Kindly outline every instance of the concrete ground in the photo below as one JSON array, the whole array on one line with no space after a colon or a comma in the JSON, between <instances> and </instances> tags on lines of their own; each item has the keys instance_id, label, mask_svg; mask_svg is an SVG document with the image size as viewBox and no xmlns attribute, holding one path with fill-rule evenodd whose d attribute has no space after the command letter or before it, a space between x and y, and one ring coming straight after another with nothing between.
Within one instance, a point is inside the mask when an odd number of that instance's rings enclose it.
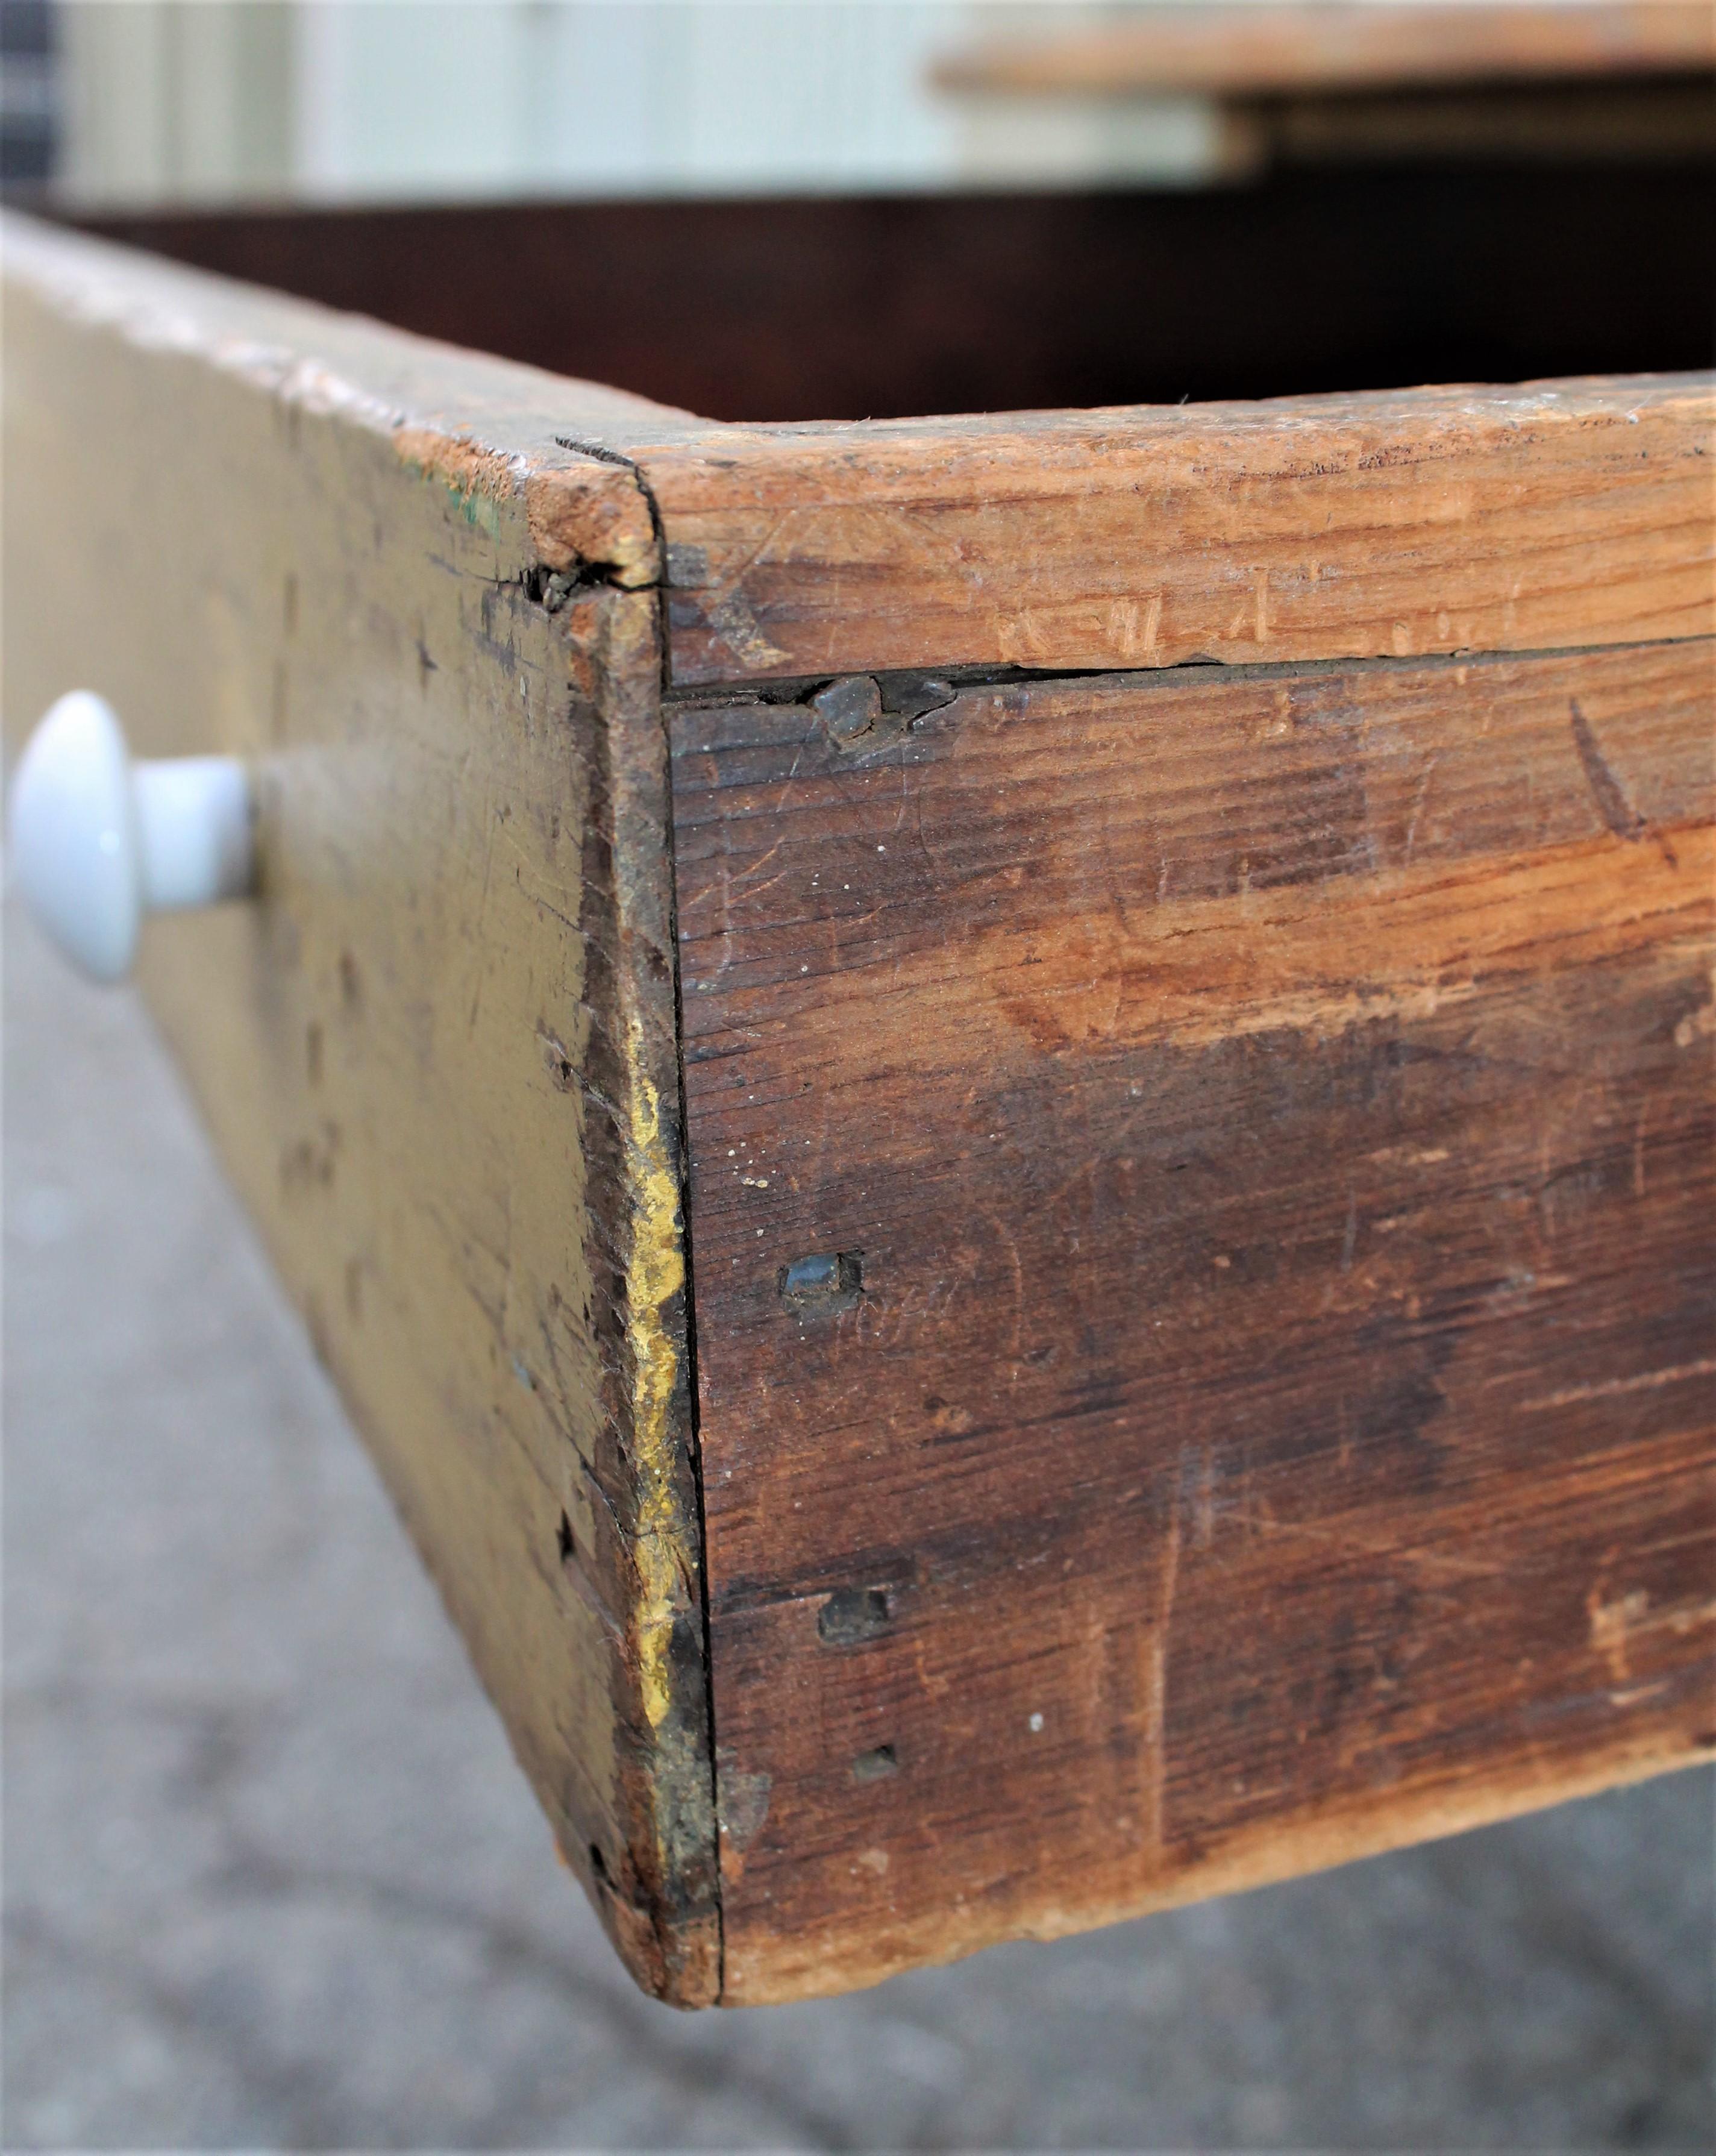
<instances>
[{"instance_id":1,"label":"concrete ground","mask_svg":"<svg viewBox=\"0 0 1716 2156\"><path fill-rule=\"evenodd\" d=\"M1711 2148L1713 1998L1712 1782L1693 1774L1308 1881L1049 1946L1017 1946L844 2000L742 2015L676 2015L635 1994L567 1875L441 1610L230 1198L135 1000L77 986L16 926L8 942L5 1592L6 2145L9 2148Z\"/></svg>"}]
</instances>

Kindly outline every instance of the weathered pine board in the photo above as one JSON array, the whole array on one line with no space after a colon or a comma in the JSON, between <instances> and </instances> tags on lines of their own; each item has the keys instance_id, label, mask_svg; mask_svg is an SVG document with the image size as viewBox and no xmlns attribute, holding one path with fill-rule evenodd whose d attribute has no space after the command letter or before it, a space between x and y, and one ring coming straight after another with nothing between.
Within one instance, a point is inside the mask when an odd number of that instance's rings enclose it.
<instances>
[{"instance_id":1,"label":"weathered pine board","mask_svg":"<svg viewBox=\"0 0 1716 2156\"><path fill-rule=\"evenodd\" d=\"M672 676L680 685L951 665L1018 665L1046 671L1541 649L1708 634L1715 625L1709 448L1716 407L1708 377L1680 377L946 419L846 427L737 428L652 443L624 423L603 436L635 458L656 501L666 536Z\"/></svg>"},{"instance_id":2,"label":"weathered pine board","mask_svg":"<svg viewBox=\"0 0 1716 2156\"><path fill-rule=\"evenodd\" d=\"M1214 101L1205 115L1213 176L1252 180L1272 164L1349 162L1375 168L1426 159L1498 171L1540 160L1563 173L1583 162L1616 164L1710 157L1716 138L1716 18L1701 0L1577 0L1577 4L1285 5L1208 4L1133 10L1126 22L994 42L945 57L934 71L940 87L969 99L969 122L996 136L1017 121L1021 97L1039 111L1138 100ZM1518 228L1508 228L1518 257ZM1421 379L1460 378L1446 371Z\"/></svg>"},{"instance_id":3,"label":"weathered pine board","mask_svg":"<svg viewBox=\"0 0 1716 2156\"><path fill-rule=\"evenodd\" d=\"M686 1348L665 773L655 597L650 515L631 475L554 439L636 400L491 362L8 220L6 233L7 712L14 739L59 691L87 685L110 696L141 753L226 749L253 760L259 788L260 902L151 924L141 983L224 1160L437 1581L566 1852L641 1984L689 2005L719 1989L718 1904ZM576 564L587 581L569 591L547 580Z\"/></svg>"},{"instance_id":4,"label":"weathered pine board","mask_svg":"<svg viewBox=\"0 0 1716 2156\"><path fill-rule=\"evenodd\" d=\"M1655 75L1716 67L1716 24L1701 0L1575 0L1575 4L1474 4L1472 0L1379 7L1349 4L1206 4L1138 10L1130 20L1025 40L995 41L942 61L936 79L948 89L1110 97L1188 91L1225 95Z\"/></svg>"},{"instance_id":5,"label":"weathered pine board","mask_svg":"<svg viewBox=\"0 0 1716 2156\"><path fill-rule=\"evenodd\" d=\"M715 1721L719 1746L726 1997L741 2004L840 1989L1022 1933L1047 1934L1359 1855L1703 1756L1716 1748L1711 743L1712 646L1698 641L1549 655L973 683L908 726L887 716L843 747L808 704L734 698L674 709L674 796ZM904 709L938 692L885 682Z\"/></svg>"}]
</instances>

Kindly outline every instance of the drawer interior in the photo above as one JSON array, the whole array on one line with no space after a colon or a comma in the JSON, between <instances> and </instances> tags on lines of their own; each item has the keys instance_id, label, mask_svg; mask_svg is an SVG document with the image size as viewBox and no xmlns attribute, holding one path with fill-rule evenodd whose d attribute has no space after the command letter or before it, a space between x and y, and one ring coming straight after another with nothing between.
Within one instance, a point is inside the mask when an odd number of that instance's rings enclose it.
<instances>
[{"instance_id":1,"label":"drawer interior","mask_svg":"<svg viewBox=\"0 0 1716 2156\"><path fill-rule=\"evenodd\" d=\"M784 421L1212 399L1701 367L1709 362L1716 311L1716 167L1703 163L1440 166L1285 172L1254 184L1200 191L229 211L88 220L90 228L178 259L463 345L627 389L722 420Z\"/></svg>"}]
</instances>

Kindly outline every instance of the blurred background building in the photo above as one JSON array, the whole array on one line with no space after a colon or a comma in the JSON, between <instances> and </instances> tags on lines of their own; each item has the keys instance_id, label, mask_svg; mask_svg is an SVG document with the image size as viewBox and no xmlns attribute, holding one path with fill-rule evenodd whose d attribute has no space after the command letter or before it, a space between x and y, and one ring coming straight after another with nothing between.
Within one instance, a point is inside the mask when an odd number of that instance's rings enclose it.
<instances>
[{"instance_id":1,"label":"blurred background building","mask_svg":"<svg viewBox=\"0 0 1716 2156\"><path fill-rule=\"evenodd\" d=\"M392 203L533 198L853 193L1030 186L1197 187L1282 161L1318 163L1485 154L1659 160L1708 150L1716 133L1712 10L1697 0L1552 0L1536 12L1453 0L1472 29L1451 36L1417 0L1354 0L1343 13L1264 0L1248 8L1215 0L0 0L0 128L4 180L85 212L272 203Z\"/></svg>"},{"instance_id":2,"label":"blurred background building","mask_svg":"<svg viewBox=\"0 0 1716 2156\"><path fill-rule=\"evenodd\" d=\"M5 0L7 177L36 180L51 173L63 197L86 207L282 198L385 201L523 195L850 191L945 186L1001 178L1196 180L1218 155L1219 121L1208 100L1177 95L1073 110L1061 100L1012 101L1004 131L970 100L938 93L930 77L936 58L992 36L1099 24L1126 12L1100 5L996 4L996 0Z\"/></svg>"}]
</instances>

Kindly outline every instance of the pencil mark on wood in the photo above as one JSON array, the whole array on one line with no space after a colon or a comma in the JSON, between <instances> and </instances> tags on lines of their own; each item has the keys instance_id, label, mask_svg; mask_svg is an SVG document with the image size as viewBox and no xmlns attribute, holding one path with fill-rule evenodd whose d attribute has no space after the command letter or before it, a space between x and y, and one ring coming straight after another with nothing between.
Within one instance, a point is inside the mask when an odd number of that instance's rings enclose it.
<instances>
[{"instance_id":1,"label":"pencil mark on wood","mask_svg":"<svg viewBox=\"0 0 1716 2156\"><path fill-rule=\"evenodd\" d=\"M1550 1410L1593 1399L1621 1397L1687 1382L1702 1377L1716 1377L1716 1358L1703 1358L1678 1365L1617 1378L1604 1379L1567 1387L1521 1403L1521 1412L1530 1413Z\"/></svg>"},{"instance_id":2,"label":"pencil mark on wood","mask_svg":"<svg viewBox=\"0 0 1716 2156\"><path fill-rule=\"evenodd\" d=\"M1630 802L1621 785L1607 762L1576 697L1570 700L1570 712L1574 740L1582 767L1605 824L1615 836L1628 842L1637 842L1648 829L1646 819Z\"/></svg>"}]
</instances>

